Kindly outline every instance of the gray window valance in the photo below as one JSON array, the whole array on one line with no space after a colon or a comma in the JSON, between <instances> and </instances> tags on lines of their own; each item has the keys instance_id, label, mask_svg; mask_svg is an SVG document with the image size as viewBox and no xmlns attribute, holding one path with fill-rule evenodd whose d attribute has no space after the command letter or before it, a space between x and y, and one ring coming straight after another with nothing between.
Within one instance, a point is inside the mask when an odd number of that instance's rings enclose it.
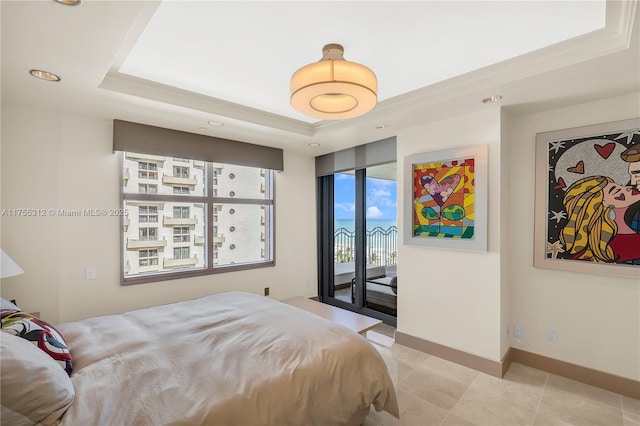
<instances>
[{"instance_id":1,"label":"gray window valance","mask_svg":"<svg viewBox=\"0 0 640 426\"><path fill-rule=\"evenodd\" d=\"M339 172L357 169L361 169L387 163L395 162L397 157L396 150L396 137L392 137L381 140L335 152L319 156L315 158L315 167L316 177L326 176Z\"/></svg>"},{"instance_id":2,"label":"gray window valance","mask_svg":"<svg viewBox=\"0 0 640 426\"><path fill-rule=\"evenodd\" d=\"M249 143L179 131L114 119L113 144L114 151L121 151L188 159L198 160L277 170L283 170L283 150Z\"/></svg>"}]
</instances>

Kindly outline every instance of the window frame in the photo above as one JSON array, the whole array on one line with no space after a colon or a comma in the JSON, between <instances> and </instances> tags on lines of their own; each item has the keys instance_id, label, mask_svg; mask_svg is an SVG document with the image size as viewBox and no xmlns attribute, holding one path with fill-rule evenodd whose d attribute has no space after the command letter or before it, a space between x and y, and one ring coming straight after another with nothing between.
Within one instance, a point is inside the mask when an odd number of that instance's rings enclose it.
<instances>
[{"instance_id":1,"label":"window frame","mask_svg":"<svg viewBox=\"0 0 640 426\"><path fill-rule=\"evenodd\" d=\"M195 270L157 271L129 277L125 276L125 254L126 250L125 233L125 215L120 216L120 284L124 286L179 279L269 267L275 267L276 261L276 170L252 166L247 166L263 169L265 174L269 174L266 184L270 186L269 192L270 198L258 199L250 198L220 197L214 194L213 181L216 176L214 164L226 164L205 161L204 177L206 190L203 196L176 194L146 193L125 193L124 164L125 151L118 151L119 165L120 205L124 210L126 201L133 201L152 204L160 202L189 203L202 203L205 207L205 244L205 254L206 260L204 268ZM270 226L266 230L271 232L267 246L270 256L269 260L218 266L214 265L214 256L217 254L213 231L216 224L213 215L213 207L220 204L256 204L270 207ZM152 223L160 224L159 212L155 214L158 222L145 222L145 227ZM158 252L158 264L160 264L160 252Z\"/></svg>"}]
</instances>

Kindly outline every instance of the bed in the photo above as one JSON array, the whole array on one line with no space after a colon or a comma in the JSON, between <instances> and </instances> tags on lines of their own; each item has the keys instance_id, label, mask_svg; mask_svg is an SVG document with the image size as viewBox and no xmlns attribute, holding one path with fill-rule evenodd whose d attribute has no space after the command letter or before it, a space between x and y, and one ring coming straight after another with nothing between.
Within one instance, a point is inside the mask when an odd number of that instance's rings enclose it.
<instances>
[{"instance_id":1,"label":"bed","mask_svg":"<svg viewBox=\"0 0 640 426\"><path fill-rule=\"evenodd\" d=\"M346 328L294 307L264 297L242 292L229 292L178 303L57 325L56 329L65 339L73 359L73 372L70 378L75 397L59 420L62 425L267 425L303 425L362 424L372 404L377 411L385 410L398 418L398 407L394 388L382 358L367 340ZM3 339L3 358L8 353ZM3 367L3 394L5 390L5 372Z\"/></svg>"}]
</instances>

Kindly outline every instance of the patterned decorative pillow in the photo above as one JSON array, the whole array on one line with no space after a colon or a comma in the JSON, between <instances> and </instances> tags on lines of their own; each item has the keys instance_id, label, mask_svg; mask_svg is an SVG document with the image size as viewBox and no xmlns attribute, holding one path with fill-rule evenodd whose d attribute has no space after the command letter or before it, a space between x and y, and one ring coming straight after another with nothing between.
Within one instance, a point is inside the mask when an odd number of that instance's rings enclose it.
<instances>
[{"instance_id":1,"label":"patterned decorative pillow","mask_svg":"<svg viewBox=\"0 0 640 426\"><path fill-rule=\"evenodd\" d=\"M68 349L67 345L62 336L55 328L46 322L28 313L22 311L6 310L0 311L1 325L2 332L6 332L25 339L29 341L43 351L60 364L70 377L72 369L71 355Z\"/></svg>"}]
</instances>

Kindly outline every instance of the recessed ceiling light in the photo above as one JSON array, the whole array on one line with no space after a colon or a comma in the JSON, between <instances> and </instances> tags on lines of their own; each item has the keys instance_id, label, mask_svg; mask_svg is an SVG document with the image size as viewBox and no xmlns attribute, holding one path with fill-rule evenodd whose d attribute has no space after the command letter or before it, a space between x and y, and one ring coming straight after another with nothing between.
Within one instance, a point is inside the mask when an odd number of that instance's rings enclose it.
<instances>
[{"instance_id":1,"label":"recessed ceiling light","mask_svg":"<svg viewBox=\"0 0 640 426\"><path fill-rule=\"evenodd\" d=\"M46 71L33 69L28 72L33 76L44 80L51 81L60 81L61 79L60 77L52 73Z\"/></svg>"},{"instance_id":2,"label":"recessed ceiling light","mask_svg":"<svg viewBox=\"0 0 640 426\"><path fill-rule=\"evenodd\" d=\"M81 0L53 0L56 2L64 5L71 6L76 6L81 4Z\"/></svg>"},{"instance_id":3,"label":"recessed ceiling light","mask_svg":"<svg viewBox=\"0 0 640 426\"><path fill-rule=\"evenodd\" d=\"M493 96L482 99L482 102L486 104L496 102L501 100L502 98L502 96L498 95L493 95Z\"/></svg>"},{"instance_id":4,"label":"recessed ceiling light","mask_svg":"<svg viewBox=\"0 0 640 426\"><path fill-rule=\"evenodd\" d=\"M380 130L385 129L389 127L389 124L382 124L375 126L375 130L376 129Z\"/></svg>"},{"instance_id":5,"label":"recessed ceiling light","mask_svg":"<svg viewBox=\"0 0 640 426\"><path fill-rule=\"evenodd\" d=\"M208 124L211 126L216 127L220 127L224 126L224 123L217 121L208 121Z\"/></svg>"},{"instance_id":6,"label":"recessed ceiling light","mask_svg":"<svg viewBox=\"0 0 640 426\"><path fill-rule=\"evenodd\" d=\"M309 143L308 146L313 147L318 147L321 145L318 143Z\"/></svg>"}]
</instances>

